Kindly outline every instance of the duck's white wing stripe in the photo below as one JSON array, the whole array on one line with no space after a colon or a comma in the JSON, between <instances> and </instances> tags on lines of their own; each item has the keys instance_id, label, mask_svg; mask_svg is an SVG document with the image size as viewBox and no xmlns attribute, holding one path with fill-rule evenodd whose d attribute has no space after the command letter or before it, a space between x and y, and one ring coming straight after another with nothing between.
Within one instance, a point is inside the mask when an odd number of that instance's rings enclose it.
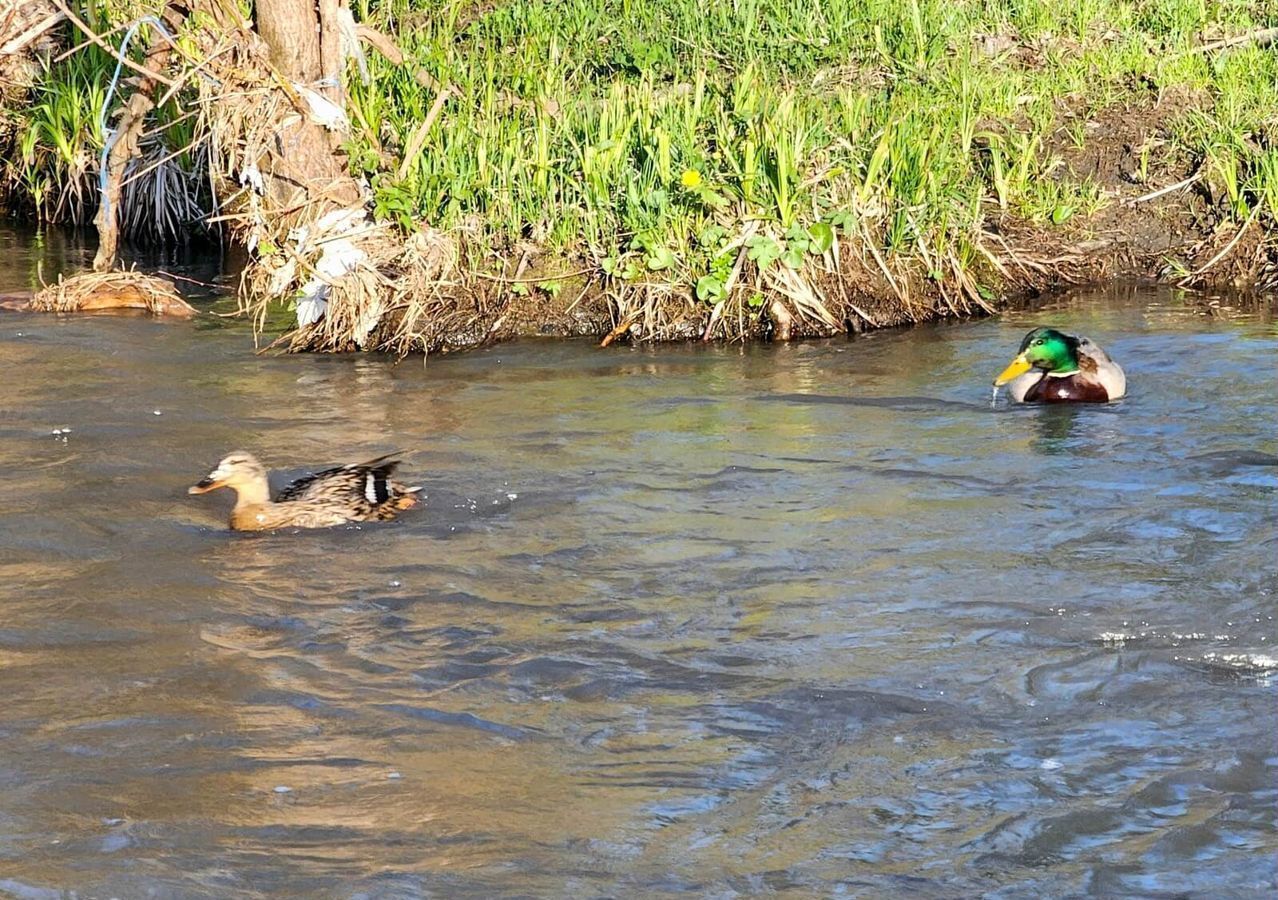
<instances>
[{"instance_id":1,"label":"duck's white wing stripe","mask_svg":"<svg viewBox=\"0 0 1278 900\"><path fill-rule=\"evenodd\" d=\"M378 498L376 484L376 475L372 472L366 473L366 480L364 492L365 497L369 503L377 503Z\"/></svg>"}]
</instances>

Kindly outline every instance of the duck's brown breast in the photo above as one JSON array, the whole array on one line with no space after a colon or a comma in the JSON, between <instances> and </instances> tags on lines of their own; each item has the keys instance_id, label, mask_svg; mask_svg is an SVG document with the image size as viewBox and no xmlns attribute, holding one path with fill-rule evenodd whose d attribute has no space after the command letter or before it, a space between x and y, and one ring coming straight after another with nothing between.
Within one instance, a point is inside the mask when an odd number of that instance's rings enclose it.
<instances>
[{"instance_id":1,"label":"duck's brown breast","mask_svg":"<svg viewBox=\"0 0 1278 900\"><path fill-rule=\"evenodd\" d=\"M231 513L230 526L233 530L242 531L256 531L271 530L279 525L273 518L268 516L266 509L258 504L253 506L238 507Z\"/></svg>"},{"instance_id":2,"label":"duck's brown breast","mask_svg":"<svg viewBox=\"0 0 1278 900\"><path fill-rule=\"evenodd\" d=\"M1108 402L1109 398L1108 393L1104 386L1081 377L1079 372L1071 375L1060 377L1043 377L1029 389L1024 398L1024 402L1041 402L1045 403L1066 402Z\"/></svg>"}]
</instances>

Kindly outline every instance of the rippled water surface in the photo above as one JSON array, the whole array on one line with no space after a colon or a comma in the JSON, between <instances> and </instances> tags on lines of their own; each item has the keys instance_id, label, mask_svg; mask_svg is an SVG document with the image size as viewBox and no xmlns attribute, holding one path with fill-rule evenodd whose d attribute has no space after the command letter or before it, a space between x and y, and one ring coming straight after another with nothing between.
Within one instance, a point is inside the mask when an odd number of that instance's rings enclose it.
<instances>
[{"instance_id":1,"label":"rippled water surface","mask_svg":"<svg viewBox=\"0 0 1278 900\"><path fill-rule=\"evenodd\" d=\"M532 340L441 360L257 356L239 325L0 314L0 851L0 892L20 897L461 896L839 895L857 897L1268 896L1278 878L1275 643L1276 331L1267 314L1206 318L1173 292L1112 290L1077 295L1005 318L787 346L615 348ZM400 447L428 502L390 525L253 536L226 533L230 496L184 493L227 450L249 448L287 475ZM1132 396L1107 408L990 408L988 385L1034 322L1090 333L1127 366ZM0 265L0 294L30 279L14 253Z\"/></svg>"}]
</instances>

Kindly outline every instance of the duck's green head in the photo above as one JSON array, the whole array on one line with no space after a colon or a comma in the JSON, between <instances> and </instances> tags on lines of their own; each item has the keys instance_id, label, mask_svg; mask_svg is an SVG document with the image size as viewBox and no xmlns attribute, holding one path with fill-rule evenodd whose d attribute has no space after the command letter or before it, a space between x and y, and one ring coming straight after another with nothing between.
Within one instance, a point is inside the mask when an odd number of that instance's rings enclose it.
<instances>
[{"instance_id":1,"label":"duck's green head","mask_svg":"<svg viewBox=\"0 0 1278 900\"><path fill-rule=\"evenodd\" d=\"M1078 369L1078 339L1050 328L1036 328L1025 336L1017 356L994 381L995 386L1003 385L1034 367L1053 374L1062 375L1072 373Z\"/></svg>"}]
</instances>

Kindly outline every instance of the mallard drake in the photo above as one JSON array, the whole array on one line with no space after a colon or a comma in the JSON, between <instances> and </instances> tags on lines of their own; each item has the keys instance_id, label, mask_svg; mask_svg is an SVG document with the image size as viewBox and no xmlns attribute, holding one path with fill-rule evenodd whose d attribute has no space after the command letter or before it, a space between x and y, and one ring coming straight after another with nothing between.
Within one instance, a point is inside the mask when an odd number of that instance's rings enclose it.
<instances>
[{"instance_id":1,"label":"mallard drake","mask_svg":"<svg viewBox=\"0 0 1278 900\"><path fill-rule=\"evenodd\" d=\"M232 530L259 531L290 527L328 527L350 522L393 519L398 512L415 505L420 487L407 487L391 478L400 461L390 454L367 461L326 469L291 482L272 499L266 469L248 452L235 452L223 458L208 475L188 490L189 494L201 494L223 487L230 487L237 492L237 501L229 519Z\"/></svg>"},{"instance_id":2,"label":"mallard drake","mask_svg":"<svg viewBox=\"0 0 1278 900\"><path fill-rule=\"evenodd\" d=\"M1086 337L1070 335L1050 328L1040 327L1029 332L1022 342L1017 356L994 381L995 388L1010 383L1009 392L1013 400L1020 402L1107 402L1124 396L1126 389L1125 374L1103 349Z\"/></svg>"}]
</instances>

